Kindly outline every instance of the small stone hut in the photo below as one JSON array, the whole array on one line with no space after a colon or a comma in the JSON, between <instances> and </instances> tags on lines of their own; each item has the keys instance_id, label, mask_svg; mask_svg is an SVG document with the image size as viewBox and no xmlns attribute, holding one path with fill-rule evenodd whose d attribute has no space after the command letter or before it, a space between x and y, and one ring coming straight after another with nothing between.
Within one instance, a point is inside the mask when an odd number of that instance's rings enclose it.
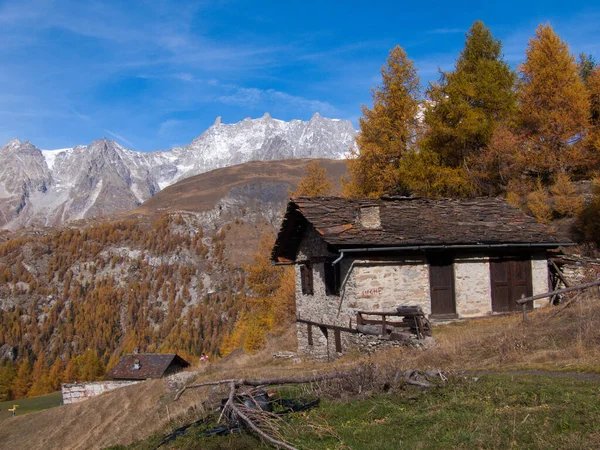
<instances>
[{"instance_id":1,"label":"small stone hut","mask_svg":"<svg viewBox=\"0 0 600 450\"><path fill-rule=\"evenodd\" d=\"M358 312L390 312L400 305L418 305L430 319L452 319L476 317L518 310L516 299L549 291L547 251L573 243L502 200L491 198L459 199L439 199L388 197L377 200L361 200L332 197L297 197L289 202L272 254L274 264L295 264L297 325L299 351L317 359L330 359L353 347L374 346L373 336L365 336L357 331Z\"/></svg>"},{"instance_id":2,"label":"small stone hut","mask_svg":"<svg viewBox=\"0 0 600 450\"><path fill-rule=\"evenodd\" d=\"M189 363L176 354L133 353L125 355L109 373L106 379L115 380L142 380L160 378L182 370L190 365Z\"/></svg>"}]
</instances>

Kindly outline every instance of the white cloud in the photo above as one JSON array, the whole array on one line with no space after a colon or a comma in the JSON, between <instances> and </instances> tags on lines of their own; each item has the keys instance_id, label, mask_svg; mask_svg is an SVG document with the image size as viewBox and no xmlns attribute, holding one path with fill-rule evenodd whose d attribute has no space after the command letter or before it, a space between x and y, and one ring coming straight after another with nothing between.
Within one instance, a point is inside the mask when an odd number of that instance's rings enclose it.
<instances>
[{"instance_id":1,"label":"white cloud","mask_svg":"<svg viewBox=\"0 0 600 450\"><path fill-rule=\"evenodd\" d=\"M124 137L112 131L107 129L103 129L103 131L109 134L115 138L123 142L133 149L137 149L135 144Z\"/></svg>"},{"instance_id":2,"label":"white cloud","mask_svg":"<svg viewBox=\"0 0 600 450\"><path fill-rule=\"evenodd\" d=\"M244 106L264 106L265 110L274 107L293 111L316 112L331 116L335 116L339 114L338 110L328 102L306 98L271 89L246 88L232 85L224 85L230 93L218 97L218 101L226 104Z\"/></svg>"},{"instance_id":3,"label":"white cloud","mask_svg":"<svg viewBox=\"0 0 600 450\"><path fill-rule=\"evenodd\" d=\"M168 119L160 124L158 130L158 135L164 137L168 136L179 126L183 123L183 121L175 119Z\"/></svg>"}]
</instances>

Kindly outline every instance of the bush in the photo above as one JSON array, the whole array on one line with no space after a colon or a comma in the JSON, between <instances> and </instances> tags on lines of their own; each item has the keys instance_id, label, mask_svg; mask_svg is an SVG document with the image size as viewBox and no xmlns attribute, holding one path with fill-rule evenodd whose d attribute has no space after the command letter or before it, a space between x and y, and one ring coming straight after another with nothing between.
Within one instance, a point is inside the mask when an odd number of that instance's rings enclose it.
<instances>
[{"instance_id":1,"label":"bush","mask_svg":"<svg viewBox=\"0 0 600 450\"><path fill-rule=\"evenodd\" d=\"M549 188L552 195L553 208L556 213L560 216L572 217L577 215L580 211L584 203L582 195L578 194L568 175L563 173L557 175L553 185Z\"/></svg>"},{"instance_id":2,"label":"bush","mask_svg":"<svg viewBox=\"0 0 600 450\"><path fill-rule=\"evenodd\" d=\"M527 207L531 214L539 221L543 223L548 223L552 217L552 208L550 205L550 199L548 194L539 182L536 190L527 195Z\"/></svg>"}]
</instances>

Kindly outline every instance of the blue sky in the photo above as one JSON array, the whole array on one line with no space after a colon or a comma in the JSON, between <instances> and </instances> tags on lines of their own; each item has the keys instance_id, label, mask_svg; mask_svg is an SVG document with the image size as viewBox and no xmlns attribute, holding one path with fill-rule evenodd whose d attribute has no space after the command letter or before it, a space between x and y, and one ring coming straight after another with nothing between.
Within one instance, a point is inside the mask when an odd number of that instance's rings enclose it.
<instances>
[{"instance_id":1,"label":"blue sky","mask_svg":"<svg viewBox=\"0 0 600 450\"><path fill-rule=\"evenodd\" d=\"M315 111L325 116L351 120L356 126L362 104L370 104L370 88L379 82L379 72L390 48L398 44L404 47L417 66L423 84L438 77L438 68L450 70L464 43L464 34L475 19L482 19L503 42L505 58L515 67L522 60L527 43L539 23L549 22L570 45L573 53L587 52L600 61L600 3L579 1L488 1L422 2L310 1L224 1L0 0L0 144L14 137L30 141L44 149L60 148L89 143L103 136L114 139L129 148L146 151L185 144L203 132L220 115L227 124L269 112L274 118L308 120Z\"/></svg>"}]
</instances>

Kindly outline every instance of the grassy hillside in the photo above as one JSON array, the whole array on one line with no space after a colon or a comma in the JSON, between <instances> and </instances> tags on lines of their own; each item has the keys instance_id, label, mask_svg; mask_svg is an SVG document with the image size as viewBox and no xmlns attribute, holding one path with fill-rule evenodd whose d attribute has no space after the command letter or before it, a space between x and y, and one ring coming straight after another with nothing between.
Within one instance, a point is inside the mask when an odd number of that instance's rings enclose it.
<instances>
[{"instance_id":1,"label":"grassy hillside","mask_svg":"<svg viewBox=\"0 0 600 450\"><path fill-rule=\"evenodd\" d=\"M479 447L492 448L516 446L530 448L597 448L599 438L595 424L600 418L596 370L600 368L600 298L589 292L568 305L548 308L530 313L530 320L524 325L519 314L439 326L433 330L439 345L426 350L402 349L370 355L351 354L331 364L272 359L271 352L295 348L294 330L282 338L270 341L266 349L252 356L237 352L200 370L196 381L244 377L253 378L306 374L343 369L363 368L370 381L360 391L327 384L316 385L304 394L323 397L323 405L306 414L300 414L280 430L285 438L303 448L385 448L386 443L402 441L406 448ZM132 448L152 448L164 434L176 427L210 415L227 390L198 389L186 392L179 401L173 401L173 392L167 392L163 381L154 381L108 393L83 403L11 419L11 428L0 430L0 440L18 447L51 448L50 443L61 448L83 448L81 442L93 443L92 448L135 444ZM396 371L416 367L446 370L451 374L449 383L425 392L392 380ZM181 438L167 448L245 448L257 446L257 441L251 436L232 436L199 442L197 436ZM533 369L551 369L563 376L541 375ZM514 374L497 372L523 370L534 372ZM461 375L464 370L479 371Z\"/></svg>"},{"instance_id":2,"label":"grassy hillside","mask_svg":"<svg viewBox=\"0 0 600 450\"><path fill-rule=\"evenodd\" d=\"M0 421L12 418L12 416L8 409L13 407L16 403L18 405L16 415L19 416L60 406L62 403L62 395L61 390L53 393L41 396L13 401L0 402Z\"/></svg>"}]
</instances>

